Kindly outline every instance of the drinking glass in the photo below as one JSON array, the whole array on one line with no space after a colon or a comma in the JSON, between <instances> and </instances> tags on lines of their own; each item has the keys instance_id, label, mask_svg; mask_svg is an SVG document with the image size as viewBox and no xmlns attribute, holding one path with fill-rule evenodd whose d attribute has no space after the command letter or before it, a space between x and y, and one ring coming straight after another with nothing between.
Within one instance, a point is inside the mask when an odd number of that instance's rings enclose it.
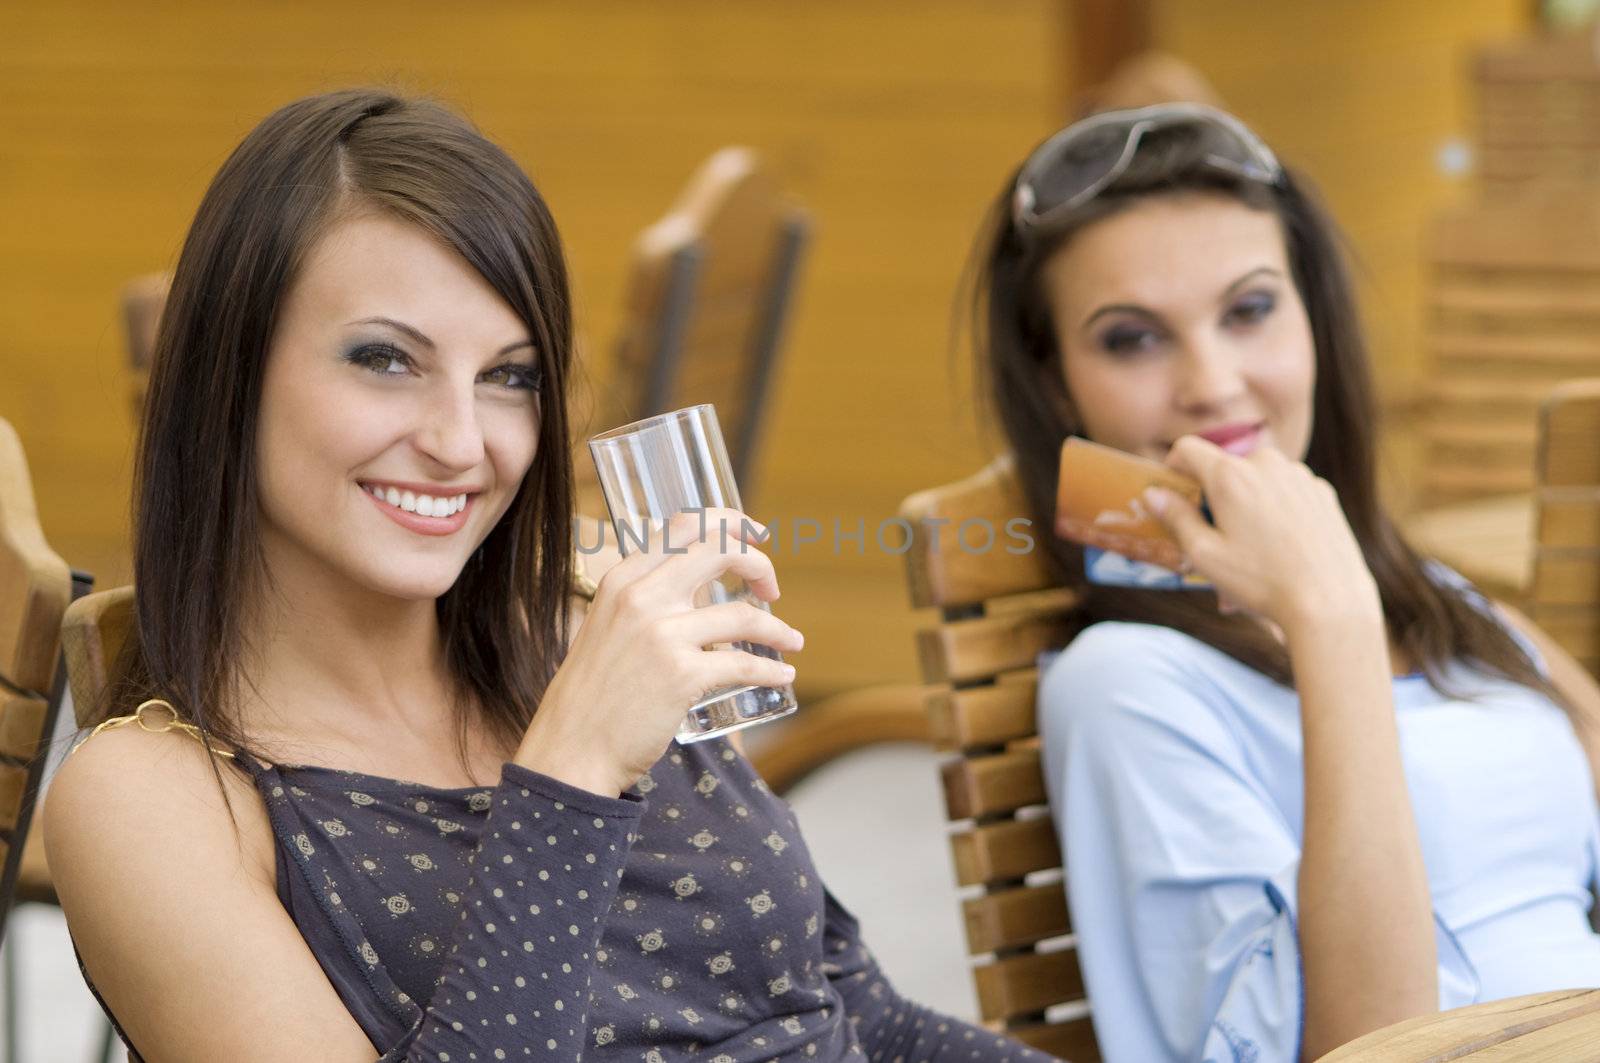
<instances>
[{"instance_id":1,"label":"drinking glass","mask_svg":"<svg viewBox=\"0 0 1600 1063\"><path fill-rule=\"evenodd\" d=\"M689 544L663 541L667 521L683 512L699 512L704 523L706 508L743 509L713 405L704 404L652 417L602 433L588 442L622 555L648 549L681 550ZM691 707L675 738L681 744L693 743L789 715L798 707L792 685L765 687L745 685L714 691ZM698 589L694 601L698 607L740 600L768 612L767 604L755 596L741 578L729 572ZM742 642L714 646L741 650L774 660L783 660L779 652L764 645ZM752 548L730 536L735 529L720 529L733 549Z\"/></svg>"}]
</instances>

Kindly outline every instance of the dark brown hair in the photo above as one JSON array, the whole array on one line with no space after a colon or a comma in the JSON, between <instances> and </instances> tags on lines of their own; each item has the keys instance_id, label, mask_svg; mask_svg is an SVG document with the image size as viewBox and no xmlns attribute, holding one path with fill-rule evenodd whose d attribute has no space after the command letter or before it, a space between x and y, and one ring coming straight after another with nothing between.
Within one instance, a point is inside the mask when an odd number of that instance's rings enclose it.
<instances>
[{"instance_id":1,"label":"dark brown hair","mask_svg":"<svg viewBox=\"0 0 1600 1063\"><path fill-rule=\"evenodd\" d=\"M160 325L139 443L133 513L136 622L101 715L125 712L146 698L163 698L209 738L248 752L245 730L235 716L250 605L269 585L259 549L258 474L254 460L266 356L282 300L318 237L352 211L382 211L419 227L462 255L525 324L534 344L540 387L537 457L508 510L437 604L445 655L461 707L474 704L493 733L515 740L525 728L565 650L569 616L571 479L566 397L572 346L568 283L557 229L539 192L513 160L463 119L437 103L376 90L347 90L301 99L271 114L232 152L206 192L184 244ZM458 713L464 752L466 714Z\"/></svg>"},{"instance_id":2,"label":"dark brown hair","mask_svg":"<svg viewBox=\"0 0 1600 1063\"><path fill-rule=\"evenodd\" d=\"M1180 125L1155 130L1142 141L1124 174L1045 233L1019 231L1011 218L1016 172L994 202L974 256L971 329L984 393L1013 453L1031 516L1040 528L1052 528L1060 448L1067 436L1082 434L1067 387L1041 274L1046 263L1083 228L1153 195L1219 195L1277 216L1295 284L1308 314L1315 351L1313 425L1305 463L1334 487L1380 593L1391 636L1408 659L1442 689L1448 686L1444 668L1452 661L1462 660L1555 696L1552 687L1505 628L1462 590L1429 574L1427 563L1407 545L1380 504L1377 487L1374 404L1365 345L1336 227L1298 176L1288 170L1272 185L1240 178L1206 163L1208 144L1194 128ZM1114 619L1157 624L1185 632L1284 684L1293 682L1286 650L1249 617L1220 614L1213 593L1112 588L1085 582L1081 548L1047 534L1041 538L1054 576L1082 593L1081 625Z\"/></svg>"}]
</instances>

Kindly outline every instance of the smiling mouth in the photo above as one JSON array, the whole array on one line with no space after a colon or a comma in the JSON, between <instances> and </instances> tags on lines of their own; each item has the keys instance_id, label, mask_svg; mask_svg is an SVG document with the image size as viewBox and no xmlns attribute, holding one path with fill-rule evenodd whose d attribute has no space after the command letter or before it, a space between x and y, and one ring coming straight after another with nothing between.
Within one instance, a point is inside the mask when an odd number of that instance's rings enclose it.
<instances>
[{"instance_id":1,"label":"smiling mouth","mask_svg":"<svg viewBox=\"0 0 1600 1063\"><path fill-rule=\"evenodd\" d=\"M425 517L449 518L467 507L470 495L466 493L436 496L377 484L361 484L363 490L376 500L403 512Z\"/></svg>"}]
</instances>

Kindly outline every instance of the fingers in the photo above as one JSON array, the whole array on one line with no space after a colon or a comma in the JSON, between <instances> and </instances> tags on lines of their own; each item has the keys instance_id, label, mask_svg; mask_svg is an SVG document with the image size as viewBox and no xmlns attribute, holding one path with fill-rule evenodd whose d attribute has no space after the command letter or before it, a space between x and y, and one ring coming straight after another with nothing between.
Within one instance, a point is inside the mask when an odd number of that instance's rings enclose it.
<instances>
[{"instance_id":1,"label":"fingers","mask_svg":"<svg viewBox=\"0 0 1600 1063\"><path fill-rule=\"evenodd\" d=\"M1165 461L1168 467L1197 479L1204 485L1208 485L1215 469L1233 456L1200 436L1187 435L1179 438L1169 450Z\"/></svg>"},{"instance_id":2,"label":"fingers","mask_svg":"<svg viewBox=\"0 0 1600 1063\"><path fill-rule=\"evenodd\" d=\"M601 582L602 589L614 591L646 579L658 590L676 595L689 594L709 580L731 571L744 578L761 600L775 600L780 594L770 561L757 547L770 536L765 525L735 510L720 508L684 512L666 521L623 532L623 547L629 551L627 559L613 568ZM661 579L655 578L658 571L667 573Z\"/></svg>"},{"instance_id":3,"label":"fingers","mask_svg":"<svg viewBox=\"0 0 1600 1063\"><path fill-rule=\"evenodd\" d=\"M738 649L716 649L701 653L704 692L735 686L780 687L790 684L795 676L795 668L789 664Z\"/></svg>"},{"instance_id":4,"label":"fingers","mask_svg":"<svg viewBox=\"0 0 1600 1063\"><path fill-rule=\"evenodd\" d=\"M727 643L747 642L770 647L783 652L797 652L804 647L804 637L799 631L764 609L744 602L732 602L697 609L674 618L672 622L687 642L699 646Z\"/></svg>"},{"instance_id":5,"label":"fingers","mask_svg":"<svg viewBox=\"0 0 1600 1063\"><path fill-rule=\"evenodd\" d=\"M1205 568L1203 559L1223 544L1221 534L1205 520L1199 509L1187 499L1169 489L1153 486L1146 489L1143 496L1145 506L1175 538L1183 555L1204 572Z\"/></svg>"}]
</instances>

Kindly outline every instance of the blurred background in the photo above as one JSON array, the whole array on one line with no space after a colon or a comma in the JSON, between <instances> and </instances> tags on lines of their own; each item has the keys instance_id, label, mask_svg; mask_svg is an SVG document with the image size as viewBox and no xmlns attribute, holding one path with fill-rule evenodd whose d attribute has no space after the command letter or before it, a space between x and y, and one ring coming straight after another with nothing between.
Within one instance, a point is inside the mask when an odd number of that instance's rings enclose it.
<instances>
[{"instance_id":1,"label":"blurred background","mask_svg":"<svg viewBox=\"0 0 1600 1063\"><path fill-rule=\"evenodd\" d=\"M981 425L964 347L952 344L959 280L982 215L1008 174L1034 144L1082 111L1127 62L1155 51L1173 60L1315 182L1350 238L1383 402L1386 492L1402 514L1529 486L1533 406L1501 409L1494 383L1461 416L1436 414L1451 312L1430 287L1457 233L1502 233L1511 244L1528 226L1500 209L1532 181L1594 179L1589 155L1600 147L1600 74L1588 22L1594 5L1513 0L1280 0L990 0L754 2L597 0L581 3L374 4L332 0L244 6L61 0L0 6L0 415L17 429L27 454L43 528L54 549L105 588L129 581L128 505L135 402L121 298L130 280L170 269L205 185L240 137L282 102L323 89L376 83L439 96L462 110L525 166L552 205L570 256L593 429L604 428L636 305L640 234L670 211L703 162L723 146L746 145L809 228L778 341L758 445L752 450L753 512L768 523L806 518L822 525L823 545L778 555L784 617L808 634L797 664L802 704L861 689L919 683L915 631L930 621L909 608L901 558L873 548L872 532L912 491L964 477L992 458L999 444ZM948 880L935 775L924 752L845 775L813 775L805 817L822 859L872 843L828 831L867 803L872 780L904 799L884 814L926 819L928 879ZM955 904L939 899L950 941L927 994L971 1012ZM52 1041L34 1024L23 1059L83 1058L94 1033L87 1022ZM1429 479L1429 464L1447 458L1481 469L1506 463L1509 479L1466 487ZM1600 286L1562 317L1595 350L1600 349ZM1600 234L1586 199L1556 220L1569 244ZM893 908L927 881L874 882L853 887ZM833 523L866 523L866 548L827 548ZM69 953L33 985L76 984Z\"/></svg>"}]
</instances>

